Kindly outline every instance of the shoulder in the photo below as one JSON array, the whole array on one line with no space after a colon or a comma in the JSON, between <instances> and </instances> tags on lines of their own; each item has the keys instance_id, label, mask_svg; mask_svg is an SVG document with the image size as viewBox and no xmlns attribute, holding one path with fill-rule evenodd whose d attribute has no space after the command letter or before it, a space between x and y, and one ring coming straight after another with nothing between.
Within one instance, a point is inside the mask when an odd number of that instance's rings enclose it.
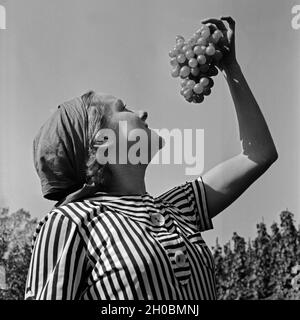
<instances>
[{"instance_id":1,"label":"shoulder","mask_svg":"<svg viewBox=\"0 0 300 320\"><path fill-rule=\"evenodd\" d=\"M173 187L156 197L156 200L161 202L169 206L173 206L177 207L181 209L185 209L186 207L190 207L190 200L192 196L192 187L191 182L186 182L179 185Z\"/></svg>"},{"instance_id":2,"label":"shoulder","mask_svg":"<svg viewBox=\"0 0 300 320\"><path fill-rule=\"evenodd\" d=\"M32 240L32 249L37 238L43 229L49 229L51 225L52 232L58 232L60 226L68 226L68 228L76 229L81 235L83 232L94 219L104 212L104 208L100 203L94 204L96 203L90 201L84 200L84 201L69 203L65 205L52 209L49 213L40 220L36 227Z\"/></svg>"},{"instance_id":3,"label":"shoulder","mask_svg":"<svg viewBox=\"0 0 300 320\"><path fill-rule=\"evenodd\" d=\"M191 204L194 200L198 200L198 199L202 200L205 193L203 184L202 177L198 177L197 179L189 181L185 181L185 182L173 187L156 197L156 199L164 202L174 204L179 206L183 206L187 204Z\"/></svg>"},{"instance_id":4,"label":"shoulder","mask_svg":"<svg viewBox=\"0 0 300 320\"><path fill-rule=\"evenodd\" d=\"M59 214L63 216L71 221L79 228L89 225L94 219L99 217L105 212L106 208L99 202L92 201L86 200L82 200L84 201L72 202L67 204L59 207L52 210L53 213Z\"/></svg>"},{"instance_id":5,"label":"shoulder","mask_svg":"<svg viewBox=\"0 0 300 320\"><path fill-rule=\"evenodd\" d=\"M205 187L201 176L191 181L187 181L168 190L162 194L155 198L164 202L170 207L172 206L177 208L181 215L181 219L185 219L189 223L196 225L200 231L205 231L213 228L212 221L209 214L208 209L206 197Z\"/></svg>"}]
</instances>

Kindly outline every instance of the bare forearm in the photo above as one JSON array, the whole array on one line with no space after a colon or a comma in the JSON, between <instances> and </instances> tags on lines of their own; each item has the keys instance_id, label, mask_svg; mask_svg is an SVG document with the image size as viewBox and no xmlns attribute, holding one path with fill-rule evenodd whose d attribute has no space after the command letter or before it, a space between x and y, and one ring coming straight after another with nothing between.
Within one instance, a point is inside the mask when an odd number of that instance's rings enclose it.
<instances>
[{"instance_id":1,"label":"bare forearm","mask_svg":"<svg viewBox=\"0 0 300 320\"><path fill-rule=\"evenodd\" d=\"M251 158L254 162L272 162L276 160L277 156L277 152L272 138L266 122L254 96L251 91L238 63L233 63L222 71L228 84L234 103L237 115L240 137L242 143L243 153Z\"/></svg>"},{"instance_id":2,"label":"bare forearm","mask_svg":"<svg viewBox=\"0 0 300 320\"><path fill-rule=\"evenodd\" d=\"M221 17L221 19L209 18L206 22L215 24L224 34L224 39L223 57L217 66L223 73L227 81L233 100L235 106L242 145L242 152L238 155L227 160L214 167L204 174L202 178L206 188L207 202L210 216L214 217L239 197L248 187L264 173L277 158L277 152L274 143L263 115L251 91L236 59L235 44L235 20L231 17ZM223 21L228 22L228 29L225 25Z\"/></svg>"}]
</instances>

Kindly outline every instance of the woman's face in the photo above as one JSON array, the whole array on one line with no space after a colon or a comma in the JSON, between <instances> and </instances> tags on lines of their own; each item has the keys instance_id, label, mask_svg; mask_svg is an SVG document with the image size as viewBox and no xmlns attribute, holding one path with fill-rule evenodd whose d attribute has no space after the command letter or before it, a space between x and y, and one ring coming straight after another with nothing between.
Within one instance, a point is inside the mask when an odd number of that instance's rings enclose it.
<instances>
[{"instance_id":1,"label":"woman's face","mask_svg":"<svg viewBox=\"0 0 300 320\"><path fill-rule=\"evenodd\" d=\"M136 153L142 152L142 150L147 150L147 163L149 163L153 157L163 146L164 142L162 137L158 136L156 132L150 129L146 121L148 113L142 110L136 111L131 110L126 106L122 100L111 95L101 94L100 97L102 104L104 104L106 109L106 114L110 114L107 120L107 128L113 130L115 134L117 151L124 145L126 140L127 150L127 155L131 148L138 142L142 148Z\"/></svg>"}]
</instances>

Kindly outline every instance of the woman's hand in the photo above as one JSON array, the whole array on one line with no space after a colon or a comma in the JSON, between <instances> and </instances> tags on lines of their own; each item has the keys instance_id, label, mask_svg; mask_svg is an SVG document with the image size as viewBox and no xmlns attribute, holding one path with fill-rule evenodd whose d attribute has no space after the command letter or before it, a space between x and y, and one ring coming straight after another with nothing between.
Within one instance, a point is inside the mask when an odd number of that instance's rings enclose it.
<instances>
[{"instance_id":1,"label":"woman's hand","mask_svg":"<svg viewBox=\"0 0 300 320\"><path fill-rule=\"evenodd\" d=\"M222 31L224 37L220 39L219 43L217 45L223 53L223 57L216 65L221 71L225 70L230 67L237 64L236 54L235 47L235 22L232 17L222 17L219 19L211 18L201 21L203 24L210 23L215 25L218 29ZM228 23L228 30L226 27L222 19Z\"/></svg>"}]
</instances>

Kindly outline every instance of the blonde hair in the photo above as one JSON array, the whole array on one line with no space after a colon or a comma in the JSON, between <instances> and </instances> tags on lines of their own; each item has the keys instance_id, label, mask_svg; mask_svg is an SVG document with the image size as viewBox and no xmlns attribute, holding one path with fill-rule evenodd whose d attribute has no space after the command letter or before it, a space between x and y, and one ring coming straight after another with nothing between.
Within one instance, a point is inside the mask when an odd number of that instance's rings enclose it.
<instances>
[{"instance_id":1,"label":"blonde hair","mask_svg":"<svg viewBox=\"0 0 300 320\"><path fill-rule=\"evenodd\" d=\"M100 165L96 158L97 147L96 149L95 144L97 141L97 133L103 128L107 127L107 122L110 115L101 101L100 97L92 90L89 91L80 97L81 98L86 108L88 116L88 155L86 161L86 182L89 184L94 184L100 187L98 189L104 189L105 185L105 178L109 172L107 165Z\"/></svg>"}]
</instances>

